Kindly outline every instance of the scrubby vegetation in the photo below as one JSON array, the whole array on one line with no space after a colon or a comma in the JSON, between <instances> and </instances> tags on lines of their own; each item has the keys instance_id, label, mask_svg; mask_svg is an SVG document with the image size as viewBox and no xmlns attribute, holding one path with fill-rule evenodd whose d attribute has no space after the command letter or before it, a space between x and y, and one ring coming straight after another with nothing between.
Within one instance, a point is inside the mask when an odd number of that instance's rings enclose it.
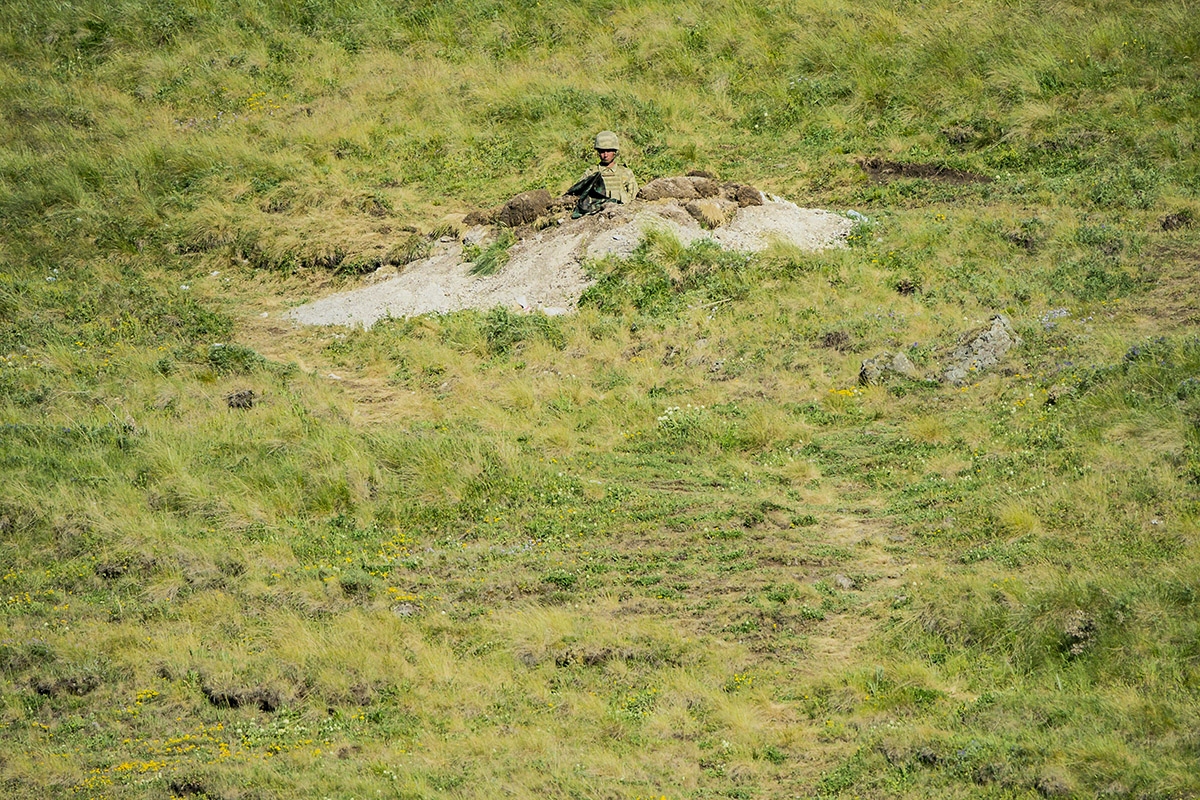
<instances>
[{"instance_id":1,"label":"scrubby vegetation","mask_svg":"<svg viewBox=\"0 0 1200 800\"><path fill-rule=\"evenodd\" d=\"M6 797L1091 797L1175 798L1200 796L1200 551L1199 225L1200 17L1189 3L886 2L487 2L82 0L0 7L0 637L0 785ZM387 321L367 331L295 330L278 312L367 270L420 258L448 212L493 205L520 190L569 186L588 159L591 134L616 129L641 179L702 168L808 204L859 212L849 247L812 256L780 245L753 258L652 235L630 259L602 262L577 315L554 319L499 310ZM960 332L1004 311L1025 341L1003 368L961 389L913 380L859 388L858 362L886 348L931 371Z\"/></svg>"}]
</instances>

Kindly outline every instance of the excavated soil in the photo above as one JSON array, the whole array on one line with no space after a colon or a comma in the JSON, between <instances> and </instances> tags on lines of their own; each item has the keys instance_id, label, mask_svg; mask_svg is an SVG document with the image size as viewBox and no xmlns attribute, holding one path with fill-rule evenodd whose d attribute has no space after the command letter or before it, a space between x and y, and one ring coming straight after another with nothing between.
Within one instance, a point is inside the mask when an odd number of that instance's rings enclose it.
<instances>
[{"instance_id":1,"label":"excavated soil","mask_svg":"<svg viewBox=\"0 0 1200 800\"><path fill-rule=\"evenodd\" d=\"M446 313L470 308L488 309L498 305L555 314L569 313L590 282L582 264L608 255L627 256L633 252L646 229L657 228L673 233L684 245L708 236L726 249L747 252L759 251L776 239L810 251L842 245L852 225L851 220L824 210L802 208L773 196L762 204L739 209L731 222L714 230L704 230L677 201L642 203L613 207L578 220L562 217L544 230L529 233L510 248L508 263L496 274L484 277L470 274L471 264L463 260L463 241L479 243L489 235L489 228L473 228L458 239L447 237L437 242L430 257L408 264L400 274L384 269L366 278L363 286L324 297L292 309L287 316L298 323L316 325L370 326L380 318L415 316L428 313Z\"/></svg>"},{"instance_id":2,"label":"excavated soil","mask_svg":"<svg viewBox=\"0 0 1200 800\"><path fill-rule=\"evenodd\" d=\"M874 181L883 182L899 178L921 178L933 181L952 184L988 183L993 180L988 176L933 164L928 164L897 162L878 158L869 158L861 161L860 166Z\"/></svg>"}]
</instances>

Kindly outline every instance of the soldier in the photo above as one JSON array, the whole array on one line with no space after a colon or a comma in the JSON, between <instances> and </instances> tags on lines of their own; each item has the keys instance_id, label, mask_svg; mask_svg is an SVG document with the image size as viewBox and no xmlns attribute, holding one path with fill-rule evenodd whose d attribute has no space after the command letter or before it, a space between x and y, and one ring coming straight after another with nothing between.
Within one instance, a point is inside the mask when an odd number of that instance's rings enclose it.
<instances>
[{"instance_id":1,"label":"soldier","mask_svg":"<svg viewBox=\"0 0 1200 800\"><path fill-rule=\"evenodd\" d=\"M607 203L629 203L636 197L638 189L636 178L630 169L615 164L619 149L619 139L613 131L602 131L596 135L594 144L600 164L585 173L583 177L565 193L579 198L572 216L575 218L601 210Z\"/></svg>"}]
</instances>

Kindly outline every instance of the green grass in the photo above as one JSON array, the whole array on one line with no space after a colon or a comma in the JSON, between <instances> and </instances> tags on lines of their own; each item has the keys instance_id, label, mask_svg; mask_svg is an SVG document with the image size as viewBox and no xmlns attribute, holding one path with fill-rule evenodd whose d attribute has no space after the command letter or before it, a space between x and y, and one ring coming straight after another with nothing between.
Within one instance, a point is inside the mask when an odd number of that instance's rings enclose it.
<instances>
[{"instance_id":1,"label":"green grass","mask_svg":"<svg viewBox=\"0 0 1200 800\"><path fill-rule=\"evenodd\" d=\"M516 241L515 235L508 229L504 229L494 242L481 249L478 245L469 245L464 248L464 258L472 262L471 274L484 276L493 275L500 271L509 259L508 251Z\"/></svg>"},{"instance_id":2,"label":"green grass","mask_svg":"<svg viewBox=\"0 0 1200 800\"><path fill-rule=\"evenodd\" d=\"M487 3L128 2L6 6L0 18L0 442L0 784L6 797L822 797L1037 796L1198 797L1197 506L1200 490L1200 348L1196 336L1197 193L1197 16L1184 4L857 4ZM652 234L630 258L589 264L596 282L571 318L484 311L380 322L370 330L297 330L276 321L283 310L375 268L419 259L453 215L538 187L557 193L580 174L595 130L615 129L640 180L700 168L809 204L864 213L847 248L812 255L778 245L753 258ZM959 335L1002 311L1025 342L998 370L959 390L919 381L858 387L860 360L891 349L931 373ZM872 157L972 171L991 181L870 180L856 162ZM252 389L252 408L229 408L229 394Z\"/></svg>"}]
</instances>

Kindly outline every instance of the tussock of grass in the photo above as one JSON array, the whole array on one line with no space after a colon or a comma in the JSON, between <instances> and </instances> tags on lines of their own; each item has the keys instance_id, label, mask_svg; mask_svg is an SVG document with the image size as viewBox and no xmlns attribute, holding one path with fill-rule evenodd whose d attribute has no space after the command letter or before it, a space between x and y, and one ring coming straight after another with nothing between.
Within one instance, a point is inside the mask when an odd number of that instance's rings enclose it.
<instances>
[{"instance_id":1,"label":"tussock of grass","mask_svg":"<svg viewBox=\"0 0 1200 800\"><path fill-rule=\"evenodd\" d=\"M493 275L500 271L507 262L509 257L508 251L517 240L510 230L504 229L496 239L485 247L473 250L469 247L464 249L464 257L472 262L471 274L484 276Z\"/></svg>"}]
</instances>

